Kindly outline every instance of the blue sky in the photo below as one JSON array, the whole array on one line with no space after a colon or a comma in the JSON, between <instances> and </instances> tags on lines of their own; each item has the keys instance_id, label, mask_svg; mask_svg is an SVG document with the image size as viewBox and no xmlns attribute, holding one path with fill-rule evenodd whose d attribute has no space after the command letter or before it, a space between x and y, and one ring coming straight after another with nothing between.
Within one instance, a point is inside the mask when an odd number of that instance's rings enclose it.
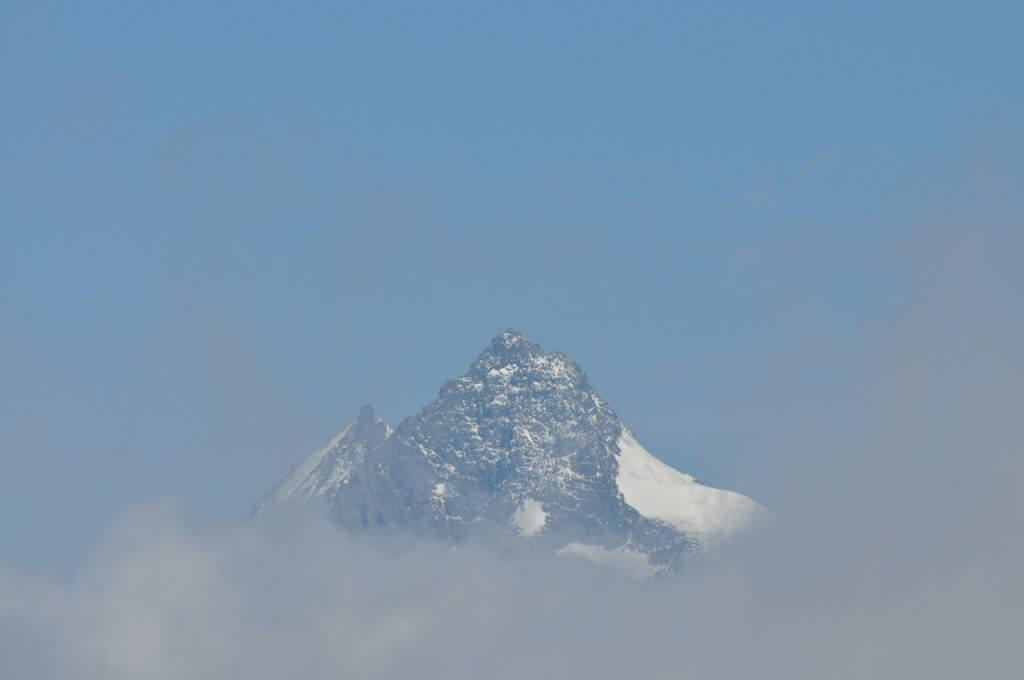
<instances>
[{"instance_id":1,"label":"blue sky","mask_svg":"<svg viewBox=\"0 0 1024 680\"><path fill-rule=\"evenodd\" d=\"M54 569L73 561L112 516L140 500L174 495L214 519L236 519L298 457L328 439L368 400L392 423L413 413L500 331L513 325L546 347L570 352L649 449L699 477L764 498L772 491L759 486L758 422L771 417L779 359L828 347L856 354L863 331L901 318L912 260L934 226L957 220L1006 222L1024 171L1021 11L1018 3L740 3L532 3L502 8L473 3L307 4L299 10L272 3L8 3L0 7L0 514L6 518L0 558ZM844 381L842 363L807 381Z\"/></svg>"}]
</instances>

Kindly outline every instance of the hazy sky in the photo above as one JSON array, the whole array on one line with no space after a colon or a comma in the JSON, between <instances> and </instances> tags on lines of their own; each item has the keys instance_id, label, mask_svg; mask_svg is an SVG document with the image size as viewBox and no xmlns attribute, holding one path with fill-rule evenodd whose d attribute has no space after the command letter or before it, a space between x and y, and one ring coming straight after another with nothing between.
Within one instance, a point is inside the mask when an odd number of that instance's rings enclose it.
<instances>
[{"instance_id":1,"label":"hazy sky","mask_svg":"<svg viewBox=\"0 0 1024 680\"><path fill-rule=\"evenodd\" d=\"M640 584L553 556L493 553L468 544L455 551L438 544L369 545L328 528L325 518L308 512L273 515L255 523L213 522L181 503L143 502L120 516L67 579L0 564L0 675L11 680L131 680L323 678L581 678L592 680L707 678L785 680L896 678L1016 680L1024 663L1019 637L1024 588L1020 575L1024 559L1024 500L1020 496L1024 361L1019 295L1005 285L1022 253L1020 238L1007 228L940 229L913 261L906 313L893 324L869 324L856 354L833 346L780 358L783 376L772 382L772 392L785 402L760 441L766 460L757 482L781 492L771 520L745 539L703 556L672 581ZM812 375L847 361L857 378L816 384Z\"/></svg>"},{"instance_id":2,"label":"hazy sky","mask_svg":"<svg viewBox=\"0 0 1024 680\"><path fill-rule=\"evenodd\" d=\"M1020 3L772 3L533 3L498 10L475 3L352 3L202 3L0 3L0 518L0 564L64 573L86 560L108 525L135 505L172 496L206 521L233 521L300 456L327 440L368 400L393 424L425 404L501 330L514 325L547 348L568 351L650 451L701 478L743 491L773 507L785 507L792 489L838 476L849 449L828 446L862 433L839 399L881 400L863 381L866 354L876 368L894 337L925 350L975 312L1006 324L1021 307L1009 292L1024 288L1019 268L1024 142ZM788 447L778 424L818 433L819 452L804 438ZM985 283L943 316L944 305L979 277ZM899 460L881 459L879 476L912 474ZM970 363L971 345L948 361Z\"/></svg>"}]
</instances>

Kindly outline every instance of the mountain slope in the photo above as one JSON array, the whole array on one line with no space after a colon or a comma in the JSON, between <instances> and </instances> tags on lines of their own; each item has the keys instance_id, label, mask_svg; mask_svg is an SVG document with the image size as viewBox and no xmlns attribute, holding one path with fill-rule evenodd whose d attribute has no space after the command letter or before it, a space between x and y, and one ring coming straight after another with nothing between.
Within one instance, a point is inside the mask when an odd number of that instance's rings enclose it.
<instances>
[{"instance_id":1,"label":"mountain slope","mask_svg":"<svg viewBox=\"0 0 1024 680\"><path fill-rule=\"evenodd\" d=\"M287 476L276 486L253 508L252 515L257 517L266 507L288 503L302 504L319 497L331 498L348 483L353 471L357 469L364 459L367 452L380 446L393 431L383 420L376 417L372 406L368 405L362 408L356 418L352 421L324 447L314 452L294 466Z\"/></svg>"},{"instance_id":2,"label":"mountain slope","mask_svg":"<svg viewBox=\"0 0 1024 680\"><path fill-rule=\"evenodd\" d=\"M335 440L303 461L256 507L255 513L279 503L303 503L322 496L335 523L351 531L404 531L458 541L474 535L587 557L614 556L648 561L653 572L673 567L693 551L750 523L761 507L738 493L706 487L648 454L591 385L579 366L566 354L546 352L517 331L509 330L495 338L464 374L447 382L433 402L392 431L367 407Z\"/></svg>"}]
</instances>

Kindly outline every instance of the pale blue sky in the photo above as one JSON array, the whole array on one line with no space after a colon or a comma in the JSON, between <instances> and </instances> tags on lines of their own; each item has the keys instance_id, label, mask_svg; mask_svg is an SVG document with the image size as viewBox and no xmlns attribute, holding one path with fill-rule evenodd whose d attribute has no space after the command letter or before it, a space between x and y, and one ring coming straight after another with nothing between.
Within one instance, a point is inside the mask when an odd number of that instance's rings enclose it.
<instances>
[{"instance_id":1,"label":"pale blue sky","mask_svg":"<svg viewBox=\"0 0 1024 680\"><path fill-rule=\"evenodd\" d=\"M824 345L856 348L861 328L901 316L907 267L932 221L1004 219L1000 202L1018 193L1024 167L1023 12L1019 3L694 3L520 3L502 10L477 3L307 4L300 10L275 3L1 3L0 9L0 507L3 560L60 569L74 559L115 514L141 500L171 495L215 519L237 518L294 460L329 438L368 400L393 424L431 400L444 379L462 372L493 335L513 325L549 349L569 352L652 452L702 478L770 500L771 490L758 486L757 428L782 358ZM843 365L812 380L843 380Z\"/></svg>"}]
</instances>

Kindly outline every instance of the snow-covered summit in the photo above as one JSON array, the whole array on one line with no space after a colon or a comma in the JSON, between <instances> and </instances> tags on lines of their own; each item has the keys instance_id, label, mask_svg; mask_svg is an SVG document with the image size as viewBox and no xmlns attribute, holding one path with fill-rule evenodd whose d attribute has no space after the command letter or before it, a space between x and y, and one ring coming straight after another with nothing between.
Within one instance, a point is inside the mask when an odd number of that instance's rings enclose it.
<instances>
[{"instance_id":1,"label":"snow-covered summit","mask_svg":"<svg viewBox=\"0 0 1024 680\"><path fill-rule=\"evenodd\" d=\"M256 513L279 503L301 503L322 496L335 523L354 532L408 531L458 541L474 534L505 534L529 547L542 547L574 555L632 555L631 559L647 559L653 571L668 570L692 552L749 524L761 507L738 493L706 487L649 454L591 386L585 374L568 355L547 352L518 331L510 329L495 337L464 374L445 382L436 399L392 431L368 407L331 442L302 461L256 508Z\"/></svg>"},{"instance_id":2,"label":"snow-covered summit","mask_svg":"<svg viewBox=\"0 0 1024 680\"><path fill-rule=\"evenodd\" d=\"M252 514L257 517L265 507L287 503L302 504L320 496L331 495L348 483L352 473L363 461L367 452L380 446L394 431L381 419L376 416L373 406L367 403L361 408L356 417L345 426L331 441L295 465L286 477L265 496L253 509Z\"/></svg>"}]
</instances>

